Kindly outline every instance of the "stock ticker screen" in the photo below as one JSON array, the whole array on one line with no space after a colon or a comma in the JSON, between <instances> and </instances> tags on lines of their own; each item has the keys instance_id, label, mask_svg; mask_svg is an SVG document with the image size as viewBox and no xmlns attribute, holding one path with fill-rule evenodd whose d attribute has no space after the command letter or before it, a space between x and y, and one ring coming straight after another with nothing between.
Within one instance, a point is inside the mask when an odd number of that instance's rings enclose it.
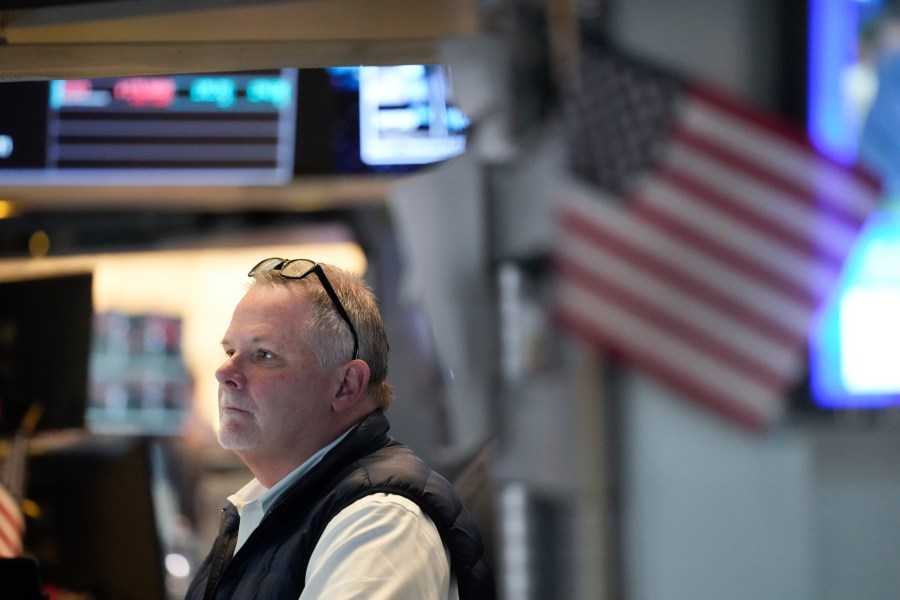
<instances>
[{"instance_id":1,"label":"stock ticker screen","mask_svg":"<svg viewBox=\"0 0 900 600\"><path fill-rule=\"evenodd\" d=\"M100 184L135 185L160 183L269 185L284 183L292 177L296 111L296 70L282 70L240 73L61 80L4 84L0 89L0 179L7 184Z\"/></svg>"},{"instance_id":2,"label":"stock ticker screen","mask_svg":"<svg viewBox=\"0 0 900 600\"><path fill-rule=\"evenodd\" d=\"M349 67L318 69L287 69L253 72L0 83L0 185L284 185L298 174L336 174L406 172L456 156L465 151L469 121L455 103L449 68L439 65L404 65L383 67Z\"/></svg>"}]
</instances>

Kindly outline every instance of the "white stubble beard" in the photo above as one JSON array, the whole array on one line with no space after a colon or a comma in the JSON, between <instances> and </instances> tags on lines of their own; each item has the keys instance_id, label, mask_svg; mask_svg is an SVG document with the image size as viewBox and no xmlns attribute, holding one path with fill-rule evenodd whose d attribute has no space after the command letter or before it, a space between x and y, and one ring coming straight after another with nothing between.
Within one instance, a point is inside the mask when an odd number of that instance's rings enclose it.
<instances>
[{"instance_id":1,"label":"white stubble beard","mask_svg":"<svg viewBox=\"0 0 900 600\"><path fill-rule=\"evenodd\" d=\"M255 415L251 412L234 414L226 412L223 407L224 401L220 396L219 403L219 430L217 434L218 441L221 447L227 450L245 450L255 448L259 443L258 427L255 419Z\"/></svg>"}]
</instances>

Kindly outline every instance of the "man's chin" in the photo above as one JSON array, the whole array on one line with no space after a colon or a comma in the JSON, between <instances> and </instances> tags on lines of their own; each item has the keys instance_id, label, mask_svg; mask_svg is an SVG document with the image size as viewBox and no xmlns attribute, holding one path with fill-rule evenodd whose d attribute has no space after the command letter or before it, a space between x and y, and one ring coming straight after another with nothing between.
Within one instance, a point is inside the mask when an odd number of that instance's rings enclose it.
<instances>
[{"instance_id":1,"label":"man's chin","mask_svg":"<svg viewBox=\"0 0 900 600\"><path fill-rule=\"evenodd\" d=\"M258 441L256 437L243 432L231 430L224 426L218 433L218 442L223 449L230 450L246 450L251 449L257 446Z\"/></svg>"}]
</instances>

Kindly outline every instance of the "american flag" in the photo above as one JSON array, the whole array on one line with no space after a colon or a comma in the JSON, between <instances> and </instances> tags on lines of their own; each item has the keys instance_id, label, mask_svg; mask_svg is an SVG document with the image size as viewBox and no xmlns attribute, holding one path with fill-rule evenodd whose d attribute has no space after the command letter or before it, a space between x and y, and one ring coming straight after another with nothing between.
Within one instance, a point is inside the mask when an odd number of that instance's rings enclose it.
<instances>
[{"instance_id":1,"label":"american flag","mask_svg":"<svg viewBox=\"0 0 900 600\"><path fill-rule=\"evenodd\" d=\"M27 437L21 432L16 434L10 444L0 475L0 558L13 558L21 556L23 552L23 543L25 528L25 518L21 508L21 499L24 493L25 473L27 457Z\"/></svg>"},{"instance_id":2,"label":"american flag","mask_svg":"<svg viewBox=\"0 0 900 600\"><path fill-rule=\"evenodd\" d=\"M24 547L25 517L22 508L22 500L25 494L28 456L28 440L34 432L43 413L43 405L39 402L35 402L28 409L10 443L0 474L0 558L14 558L22 555Z\"/></svg>"},{"instance_id":3,"label":"american flag","mask_svg":"<svg viewBox=\"0 0 900 600\"><path fill-rule=\"evenodd\" d=\"M808 330L813 314L838 279L844 259L867 215L876 208L881 194L878 180L860 169L843 167L818 154L799 130L723 94L676 78L605 47L589 46L580 57L578 78L566 109L572 169L586 185L571 185L560 198L558 317L562 326L600 349L657 378L685 396L753 429L774 423L784 415L788 392L805 373Z\"/></svg>"}]
</instances>

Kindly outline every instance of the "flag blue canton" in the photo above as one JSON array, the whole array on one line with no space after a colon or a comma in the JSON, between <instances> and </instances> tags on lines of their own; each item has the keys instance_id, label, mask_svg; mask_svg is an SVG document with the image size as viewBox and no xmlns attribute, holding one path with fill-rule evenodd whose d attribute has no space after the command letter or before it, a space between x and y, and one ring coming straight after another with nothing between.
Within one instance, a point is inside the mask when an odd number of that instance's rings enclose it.
<instances>
[{"instance_id":1,"label":"flag blue canton","mask_svg":"<svg viewBox=\"0 0 900 600\"><path fill-rule=\"evenodd\" d=\"M573 172L585 181L614 193L623 193L633 178L659 160L668 132L675 118L674 100L683 86L680 79L648 65L629 59L622 54L598 47L588 47L580 60L580 74L569 83L564 110L568 130L570 167Z\"/></svg>"}]
</instances>

